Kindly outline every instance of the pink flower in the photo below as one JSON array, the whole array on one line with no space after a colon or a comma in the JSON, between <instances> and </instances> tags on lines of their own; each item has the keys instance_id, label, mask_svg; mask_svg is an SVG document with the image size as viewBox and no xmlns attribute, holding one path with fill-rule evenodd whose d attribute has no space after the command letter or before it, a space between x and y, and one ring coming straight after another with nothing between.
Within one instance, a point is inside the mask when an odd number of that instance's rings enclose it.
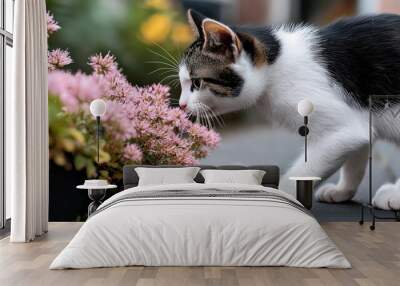
<instances>
[{"instance_id":1,"label":"pink flower","mask_svg":"<svg viewBox=\"0 0 400 286\"><path fill-rule=\"evenodd\" d=\"M108 133L112 135L113 138L120 140L129 140L133 139L137 137L137 129L134 120L130 119L128 115L129 113L127 106L122 103L114 101L108 100L106 102L107 107L107 111L101 119L106 122L105 127ZM114 124L108 124L110 123L116 123Z\"/></svg>"},{"instance_id":2,"label":"pink flower","mask_svg":"<svg viewBox=\"0 0 400 286\"><path fill-rule=\"evenodd\" d=\"M209 132L207 132L207 146L211 148L216 148L219 143L220 143L221 139L220 135L213 130L209 130Z\"/></svg>"},{"instance_id":3,"label":"pink flower","mask_svg":"<svg viewBox=\"0 0 400 286\"><path fill-rule=\"evenodd\" d=\"M115 57L109 53L107 53L104 57L101 53L90 57L89 59L89 63L88 63L92 68L95 73L100 75L104 75L110 72L118 70L117 69L117 65L115 62Z\"/></svg>"},{"instance_id":4,"label":"pink flower","mask_svg":"<svg viewBox=\"0 0 400 286\"><path fill-rule=\"evenodd\" d=\"M191 125L191 123L189 119L188 121L187 114L179 108L168 108L167 113L165 117L166 121L167 124L171 124L175 127L186 129Z\"/></svg>"},{"instance_id":5,"label":"pink flower","mask_svg":"<svg viewBox=\"0 0 400 286\"><path fill-rule=\"evenodd\" d=\"M188 134L192 137L194 141L198 142L198 144L207 146L208 147L212 149L217 147L216 146L219 144L220 140L220 136L213 130L208 130L206 127L196 123L191 125L188 129Z\"/></svg>"},{"instance_id":6,"label":"pink flower","mask_svg":"<svg viewBox=\"0 0 400 286\"><path fill-rule=\"evenodd\" d=\"M57 31L61 28L55 20L53 16L48 11L47 14L47 37Z\"/></svg>"},{"instance_id":7,"label":"pink flower","mask_svg":"<svg viewBox=\"0 0 400 286\"><path fill-rule=\"evenodd\" d=\"M92 76L81 73L80 72L73 74L59 70L55 70L48 74L48 89L50 94L57 95L60 99L64 106L64 109L68 112L76 112L80 110L88 111L88 104L94 99L102 97L103 92L96 79Z\"/></svg>"},{"instance_id":8,"label":"pink flower","mask_svg":"<svg viewBox=\"0 0 400 286\"><path fill-rule=\"evenodd\" d=\"M69 53L70 52L59 49L55 49L55 50L49 52L48 55L48 69L49 71L53 71L57 69L63 68L63 67L72 63L72 60L69 55Z\"/></svg>"},{"instance_id":9,"label":"pink flower","mask_svg":"<svg viewBox=\"0 0 400 286\"><path fill-rule=\"evenodd\" d=\"M107 143L112 146L108 152L117 159L122 154L123 159L128 162L155 164L171 164L192 165L198 163L198 159L206 157L210 149L216 148L220 140L219 136L216 132L196 123L191 122L182 110L170 106L170 90L168 86L157 84L144 87L133 86L118 67L114 56L108 53L104 56L100 54L95 55L89 58L89 64L93 70L92 74L64 72L58 69L72 62L68 52L57 49L50 52L48 57L49 63L48 90L50 94L59 97L65 113L69 113L77 118L77 124L90 116L89 105L93 99L102 98L106 100L107 110L102 118L106 136L111 139ZM49 13L49 34L60 28Z\"/></svg>"},{"instance_id":10,"label":"pink flower","mask_svg":"<svg viewBox=\"0 0 400 286\"><path fill-rule=\"evenodd\" d=\"M143 153L142 152L136 144L129 144L124 147L123 153L123 157L127 160L133 162L141 162L143 157Z\"/></svg>"},{"instance_id":11,"label":"pink flower","mask_svg":"<svg viewBox=\"0 0 400 286\"><path fill-rule=\"evenodd\" d=\"M117 70L112 70L103 77L102 76L102 81L103 81L105 85L104 87L106 92L106 96L111 99L122 101L125 101L129 95L132 91L132 87L123 75Z\"/></svg>"}]
</instances>

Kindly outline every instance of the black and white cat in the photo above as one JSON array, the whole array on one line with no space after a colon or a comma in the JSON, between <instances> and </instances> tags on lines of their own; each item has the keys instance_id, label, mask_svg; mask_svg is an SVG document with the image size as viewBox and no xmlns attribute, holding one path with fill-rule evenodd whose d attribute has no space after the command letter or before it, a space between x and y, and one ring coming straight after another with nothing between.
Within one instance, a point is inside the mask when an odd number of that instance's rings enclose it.
<instances>
[{"instance_id":1,"label":"black and white cat","mask_svg":"<svg viewBox=\"0 0 400 286\"><path fill-rule=\"evenodd\" d=\"M251 28L245 27L230 27L189 9L188 18L197 38L185 53L179 67L179 74L182 90L179 106L193 113L210 110L214 113L220 114L239 110L255 104L270 122L276 123L295 132L302 123L302 119L297 112L297 103L303 99L308 99L314 104L315 110L311 116L310 129L310 158L306 165L302 156L298 158L282 179L281 188L293 194L294 187L287 177L309 175L327 178L340 168L340 181L336 184L326 184L320 187L316 193L317 200L329 202L339 202L352 199L365 173L368 154L368 97L372 94L400 94L400 16L387 14L356 17L343 19L320 29L310 26L292 26ZM392 117L396 102L376 120L373 131L373 140L381 139L400 144L400 120ZM376 112L382 112L382 106L376 105Z\"/></svg>"}]
</instances>

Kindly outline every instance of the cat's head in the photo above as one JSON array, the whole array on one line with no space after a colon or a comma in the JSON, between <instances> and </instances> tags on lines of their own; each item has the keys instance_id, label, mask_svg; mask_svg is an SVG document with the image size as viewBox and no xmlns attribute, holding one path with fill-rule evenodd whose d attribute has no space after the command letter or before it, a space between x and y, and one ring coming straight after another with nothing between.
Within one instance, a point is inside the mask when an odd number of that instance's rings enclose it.
<instances>
[{"instance_id":1,"label":"cat's head","mask_svg":"<svg viewBox=\"0 0 400 286\"><path fill-rule=\"evenodd\" d=\"M210 111L219 114L240 110L254 104L265 89L265 81L261 73L267 61L264 47L256 38L248 34L235 32L227 25L206 17L190 9L187 14L189 22L196 36L196 40L188 47L183 56L179 68L179 76L182 90L179 103L182 108L194 114L198 114L201 109Z\"/></svg>"}]
</instances>

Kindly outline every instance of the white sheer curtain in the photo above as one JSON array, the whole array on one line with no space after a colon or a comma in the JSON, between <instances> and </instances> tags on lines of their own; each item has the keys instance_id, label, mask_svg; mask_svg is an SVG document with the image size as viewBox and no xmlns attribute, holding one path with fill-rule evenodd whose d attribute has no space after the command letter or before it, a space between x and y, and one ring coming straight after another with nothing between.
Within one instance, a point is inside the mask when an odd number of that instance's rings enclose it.
<instances>
[{"instance_id":1,"label":"white sheer curtain","mask_svg":"<svg viewBox=\"0 0 400 286\"><path fill-rule=\"evenodd\" d=\"M15 4L14 61L13 82L13 94L6 99L6 162L7 166L6 181L6 187L11 188L12 199L11 212L11 233L10 242L28 242L47 231L48 225L48 138L47 83L47 33L45 0L17 0Z\"/></svg>"}]
</instances>

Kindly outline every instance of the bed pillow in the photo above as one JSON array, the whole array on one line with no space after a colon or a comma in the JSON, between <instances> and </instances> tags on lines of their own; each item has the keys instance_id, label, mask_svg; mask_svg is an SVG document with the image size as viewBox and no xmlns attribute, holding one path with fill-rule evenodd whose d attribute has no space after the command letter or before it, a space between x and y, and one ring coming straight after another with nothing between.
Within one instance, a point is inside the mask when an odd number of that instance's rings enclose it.
<instances>
[{"instance_id":1,"label":"bed pillow","mask_svg":"<svg viewBox=\"0 0 400 286\"><path fill-rule=\"evenodd\" d=\"M264 176L267 172L260 170L203 170L199 173L204 177L205 183L229 183L240 184L257 185L261 185Z\"/></svg>"},{"instance_id":2,"label":"bed pillow","mask_svg":"<svg viewBox=\"0 0 400 286\"><path fill-rule=\"evenodd\" d=\"M138 175L139 179L138 186L158 185L173 184L195 183L194 179L198 173L200 169L199 167L194 167L172 168L154 168L138 167L134 169Z\"/></svg>"}]
</instances>

